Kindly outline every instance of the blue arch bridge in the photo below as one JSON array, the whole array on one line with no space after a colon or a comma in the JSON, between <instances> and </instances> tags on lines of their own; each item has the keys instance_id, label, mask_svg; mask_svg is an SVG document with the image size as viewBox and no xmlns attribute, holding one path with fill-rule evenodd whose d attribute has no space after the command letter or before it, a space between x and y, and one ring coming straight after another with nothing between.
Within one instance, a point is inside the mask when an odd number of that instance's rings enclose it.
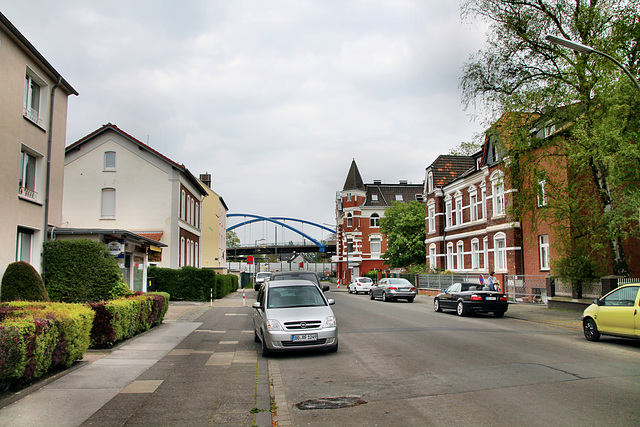
<instances>
[{"instance_id":1,"label":"blue arch bridge","mask_svg":"<svg viewBox=\"0 0 640 427\"><path fill-rule=\"evenodd\" d=\"M268 217L252 214L232 213L227 215L227 218L232 217L243 217L245 220L232 226L227 227L227 231L231 231L244 226L259 222L268 222L285 228L301 236L304 240L301 242L282 242L268 243L263 239L259 242L227 247L227 259L238 256L255 254L257 251L262 254L295 253L305 253L318 252L325 253L329 256L336 254L335 229L309 221L295 218L283 217ZM319 240L300 230L286 223L285 221L309 225L331 233L332 240Z\"/></svg>"}]
</instances>

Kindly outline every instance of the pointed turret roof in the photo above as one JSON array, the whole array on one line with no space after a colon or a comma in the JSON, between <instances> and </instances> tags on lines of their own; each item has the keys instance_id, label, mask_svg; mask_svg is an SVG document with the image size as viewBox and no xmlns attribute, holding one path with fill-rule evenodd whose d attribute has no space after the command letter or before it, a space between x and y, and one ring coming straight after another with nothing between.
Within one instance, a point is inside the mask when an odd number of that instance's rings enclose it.
<instances>
[{"instance_id":1,"label":"pointed turret roof","mask_svg":"<svg viewBox=\"0 0 640 427\"><path fill-rule=\"evenodd\" d=\"M353 159L350 168L344 185L343 190L360 190L365 191L365 186L356 164L355 159Z\"/></svg>"}]
</instances>

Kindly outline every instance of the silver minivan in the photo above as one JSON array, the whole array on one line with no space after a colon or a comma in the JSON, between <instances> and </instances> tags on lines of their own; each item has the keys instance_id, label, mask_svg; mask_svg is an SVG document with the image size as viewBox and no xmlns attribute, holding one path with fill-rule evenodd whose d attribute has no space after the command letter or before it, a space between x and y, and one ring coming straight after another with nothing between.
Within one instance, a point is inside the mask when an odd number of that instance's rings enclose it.
<instances>
[{"instance_id":1,"label":"silver minivan","mask_svg":"<svg viewBox=\"0 0 640 427\"><path fill-rule=\"evenodd\" d=\"M260 289L257 296L257 302L253 303L254 340L262 343L262 356L267 357L273 352L292 350L324 349L330 352L336 352L338 348L338 328L336 318L330 306L335 303L333 299L327 299L321 290L317 285L306 280L286 280L276 281L272 280L264 284Z\"/></svg>"}]
</instances>

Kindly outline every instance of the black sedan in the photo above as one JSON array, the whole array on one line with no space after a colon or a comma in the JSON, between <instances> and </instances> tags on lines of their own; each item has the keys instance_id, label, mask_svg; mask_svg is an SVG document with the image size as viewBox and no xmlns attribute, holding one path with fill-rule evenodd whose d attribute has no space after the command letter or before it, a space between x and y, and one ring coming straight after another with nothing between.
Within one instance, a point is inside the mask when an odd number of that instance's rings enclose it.
<instances>
[{"instance_id":1,"label":"black sedan","mask_svg":"<svg viewBox=\"0 0 640 427\"><path fill-rule=\"evenodd\" d=\"M495 317L503 317L508 308L507 296L503 293L495 291L482 290L487 288L475 283L454 283L441 293L434 297L434 310L439 313L444 309L448 309L455 310L459 316L464 316L472 312L493 312Z\"/></svg>"}]
</instances>

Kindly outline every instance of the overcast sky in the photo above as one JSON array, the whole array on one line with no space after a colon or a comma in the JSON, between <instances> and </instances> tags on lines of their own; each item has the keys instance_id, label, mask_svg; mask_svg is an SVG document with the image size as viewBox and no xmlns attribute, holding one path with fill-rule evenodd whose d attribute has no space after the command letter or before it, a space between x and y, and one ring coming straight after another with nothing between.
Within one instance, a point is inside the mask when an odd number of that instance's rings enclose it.
<instances>
[{"instance_id":1,"label":"overcast sky","mask_svg":"<svg viewBox=\"0 0 640 427\"><path fill-rule=\"evenodd\" d=\"M341 190L353 157L365 182L423 182L425 169L435 158L485 129L484 119L462 105L459 84L463 63L484 44L486 29L477 23L461 22L457 0L322 0L296 1L188 0L172 1L0 0L0 10L81 95L69 99L67 146L109 122L186 167L195 175L206 172L212 173L212 187L226 202L231 212L293 217L328 224L335 223L335 192ZM247 243L261 237L260 229L237 231Z\"/></svg>"}]
</instances>

